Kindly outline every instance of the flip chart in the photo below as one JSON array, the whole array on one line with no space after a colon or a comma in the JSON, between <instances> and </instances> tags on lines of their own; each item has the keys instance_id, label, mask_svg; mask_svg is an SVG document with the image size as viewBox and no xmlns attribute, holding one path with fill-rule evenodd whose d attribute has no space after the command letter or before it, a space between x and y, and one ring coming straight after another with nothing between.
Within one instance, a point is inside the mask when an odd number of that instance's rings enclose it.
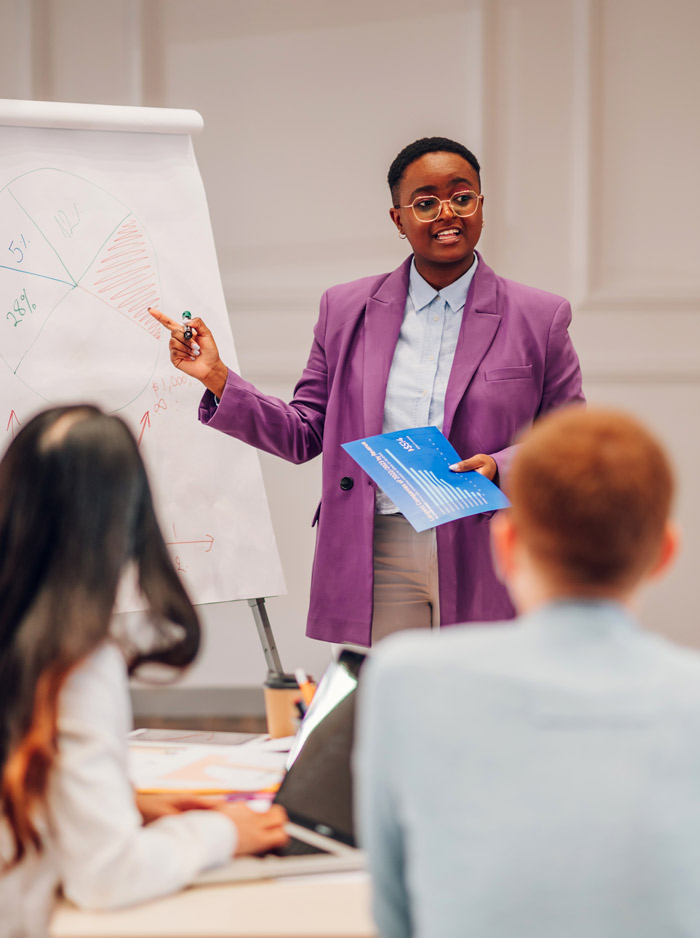
<instances>
[{"instance_id":1,"label":"flip chart","mask_svg":"<svg viewBox=\"0 0 700 938\"><path fill-rule=\"evenodd\" d=\"M224 361L237 369L237 360L220 278L205 193L190 135L202 128L202 118L194 111L0 100L0 443L7 444L34 413L52 405L87 401L123 418L134 433L147 466L166 542L195 602L202 603L276 595L286 591L256 451L199 424L196 417L203 386L174 369L168 358L169 335L146 311L154 305L178 320L185 309L203 317L214 333Z\"/></svg>"}]
</instances>

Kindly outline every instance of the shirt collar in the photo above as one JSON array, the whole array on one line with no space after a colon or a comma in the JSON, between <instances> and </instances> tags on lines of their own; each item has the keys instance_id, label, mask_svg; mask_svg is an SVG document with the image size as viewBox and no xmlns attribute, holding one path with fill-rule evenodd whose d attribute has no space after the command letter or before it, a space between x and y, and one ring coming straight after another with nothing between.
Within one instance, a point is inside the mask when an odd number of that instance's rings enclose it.
<instances>
[{"instance_id":1,"label":"shirt collar","mask_svg":"<svg viewBox=\"0 0 700 938\"><path fill-rule=\"evenodd\" d=\"M478 255L474 252L474 261L468 270L457 280L440 290L439 294L448 304L453 312L459 312L465 305L467 293L478 264ZM438 296L438 292L420 275L415 266L415 257L411 263L409 277L409 292L415 310L419 311L428 305Z\"/></svg>"}]
</instances>

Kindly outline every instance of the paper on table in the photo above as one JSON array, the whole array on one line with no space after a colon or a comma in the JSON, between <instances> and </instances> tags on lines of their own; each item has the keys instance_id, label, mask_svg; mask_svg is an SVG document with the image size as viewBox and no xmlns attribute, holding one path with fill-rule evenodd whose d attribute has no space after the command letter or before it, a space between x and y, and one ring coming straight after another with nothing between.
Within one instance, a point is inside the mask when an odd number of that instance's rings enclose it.
<instances>
[{"instance_id":1,"label":"paper on table","mask_svg":"<svg viewBox=\"0 0 700 938\"><path fill-rule=\"evenodd\" d=\"M260 751L258 747L247 748L245 744L237 746L159 744L131 739L129 743L129 774L137 790L142 793L184 792L202 794L216 794L273 790L278 787L285 771L286 753Z\"/></svg>"},{"instance_id":2,"label":"paper on table","mask_svg":"<svg viewBox=\"0 0 700 938\"><path fill-rule=\"evenodd\" d=\"M141 742L174 744L183 743L190 745L198 744L203 745L212 745L239 746L248 742L253 739L260 740L260 734L224 731L185 729L176 729L138 728L128 734L129 739Z\"/></svg>"},{"instance_id":3,"label":"paper on table","mask_svg":"<svg viewBox=\"0 0 700 938\"><path fill-rule=\"evenodd\" d=\"M461 473L450 471L450 465L460 461L461 457L436 427L428 426L378 435L343 444L343 448L370 476L389 497L418 532L462 517L507 507L508 500L498 487L481 474L473 471Z\"/></svg>"}]
</instances>

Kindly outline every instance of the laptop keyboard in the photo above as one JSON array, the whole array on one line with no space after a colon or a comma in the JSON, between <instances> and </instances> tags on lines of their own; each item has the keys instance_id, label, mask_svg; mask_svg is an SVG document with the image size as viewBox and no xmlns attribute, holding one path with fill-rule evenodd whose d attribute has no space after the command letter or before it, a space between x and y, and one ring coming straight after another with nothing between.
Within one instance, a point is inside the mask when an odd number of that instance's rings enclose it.
<instances>
[{"instance_id":1,"label":"laptop keyboard","mask_svg":"<svg viewBox=\"0 0 700 938\"><path fill-rule=\"evenodd\" d=\"M285 846L270 851L273 855L282 856L306 855L317 854L326 854L330 852L328 851L296 838L292 837Z\"/></svg>"}]
</instances>

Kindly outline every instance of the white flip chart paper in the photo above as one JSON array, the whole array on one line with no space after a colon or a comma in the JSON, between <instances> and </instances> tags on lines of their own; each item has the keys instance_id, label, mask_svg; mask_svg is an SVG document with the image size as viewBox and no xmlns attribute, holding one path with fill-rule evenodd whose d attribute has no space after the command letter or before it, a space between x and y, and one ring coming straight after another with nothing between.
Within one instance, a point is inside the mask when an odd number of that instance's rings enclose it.
<instances>
[{"instance_id":1,"label":"white flip chart paper","mask_svg":"<svg viewBox=\"0 0 700 938\"><path fill-rule=\"evenodd\" d=\"M203 386L173 369L168 354L169 334L145 312L153 305L177 319L185 309L202 316L214 332L223 359L235 369L238 365L220 279L204 189L189 134L202 126L197 112L0 100L0 434L4 447L35 412L58 403L91 402L125 419L136 436L148 469L165 538L194 602L203 603L276 595L286 591L257 457L255 450L197 423L197 409Z\"/></svg>"}]
</instances>

